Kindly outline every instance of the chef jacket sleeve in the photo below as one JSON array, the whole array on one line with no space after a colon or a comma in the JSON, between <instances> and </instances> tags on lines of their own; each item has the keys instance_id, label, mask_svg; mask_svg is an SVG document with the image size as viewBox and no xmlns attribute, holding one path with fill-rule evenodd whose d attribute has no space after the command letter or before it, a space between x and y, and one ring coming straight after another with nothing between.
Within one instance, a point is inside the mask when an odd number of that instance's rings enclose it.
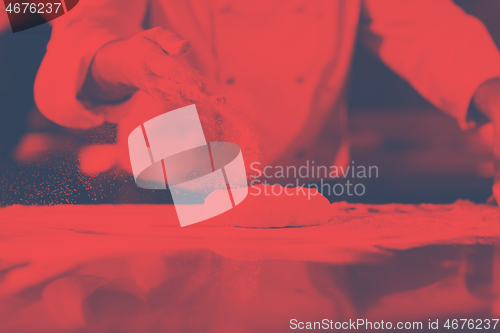
<instances>
[{"instance_id":1,"label":"chef jacket sleeve","mask_svg":"<svg viewBox=\"0 0 500 333\"><path fill-rule=\"evenodd\" d=\"M362 14L360 32L361 41L395 72L410 82L415 89L438 108L457 119L463 129L474 127L475 123L469 117L469 106L474 93L481 84L491 78L500 77L500 54L494 42L482 22L476 18L467 14L450 0L364 0L362 4Z\"/></svg>"},{"instance_id":2,"label":"chef jacket sleeve","mask_svg":"<svg viewBox=\"0 0 500 333\"><path fill-rule=\"evenodd\" d=\"M89 66L98 50L109 42L130 37L142 31L142 25L149 0L86 0L80 2L76 7L64 15L54 20L51 38L47 47L47 51L36 77L34 91L36 104L42 113L51 120L61 125L74 128L89 128L99 125L105 121L102 113L95 112L78 98L78 94L89 70Z\"/></svg>"}]
</instances>

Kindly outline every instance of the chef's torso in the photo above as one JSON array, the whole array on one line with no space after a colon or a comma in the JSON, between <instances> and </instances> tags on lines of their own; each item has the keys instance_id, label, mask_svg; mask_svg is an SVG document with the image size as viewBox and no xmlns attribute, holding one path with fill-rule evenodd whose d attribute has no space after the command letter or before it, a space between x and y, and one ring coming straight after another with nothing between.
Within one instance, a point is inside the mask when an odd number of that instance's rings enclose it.
<instances>
[{"instance_id":1,"label":"chef's torso","mask_svg":"<svg viewBox=\"0 0 500 333\"><path fill-rule=\"evenodd\" d=\"M151 4L146 28L160 25L175 32L192 43L193 48L189 56L194 65L205 75L224 85L233 86L249 95L253 103L252 117L262 130L263 164L298 165L312 159L318 164L331 165L341 146L346 144L345 85L358 24L360 7L359 1L319 1L261 0L254 1L238 0L187 1L155 0ZM343 159L347 159L347 150L343 150Z\"/></svg>"}]
</instances>

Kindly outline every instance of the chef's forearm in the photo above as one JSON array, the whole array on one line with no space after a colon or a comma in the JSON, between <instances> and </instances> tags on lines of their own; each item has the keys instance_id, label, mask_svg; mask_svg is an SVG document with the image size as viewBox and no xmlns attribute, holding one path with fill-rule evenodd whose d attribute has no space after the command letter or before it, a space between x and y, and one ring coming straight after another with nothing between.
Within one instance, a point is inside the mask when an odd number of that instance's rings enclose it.
<instances>
[{"instance_id":1,"label":"chef's forearm","mask_svg":"<svg viewBox=\"0 0 500 333\"><path fill-rule=\"evenodd\" d=\"M476 91L473 97L472 103L474 107L491 121L495 122L500 121L500 77L491 79L483 83Z\"/></svg>"}]
</instances>

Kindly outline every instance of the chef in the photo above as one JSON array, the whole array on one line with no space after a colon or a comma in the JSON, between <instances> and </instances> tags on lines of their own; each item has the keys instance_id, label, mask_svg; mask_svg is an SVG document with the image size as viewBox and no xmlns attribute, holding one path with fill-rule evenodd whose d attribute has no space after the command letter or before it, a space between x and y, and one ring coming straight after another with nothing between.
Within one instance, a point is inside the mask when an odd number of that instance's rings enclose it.
<instances>
[{"instance_id":1,"label":"chef","mask_svg":"<svg viewBox=\"0 0 500 333\"><path fill-rule=\"evenodd\" d=\"M355 42L358 38L395 72L410 82L415 89L438 108L456 119L463 129L472 129L487 123L495 130L495 144L496 169L500 171L500 54L483 24L477 19L465 13L450 0L280 0L209 0L205 1L143 0L85 0L54 23L52 37L35 83L35 97L38 107L45 116L63 126L86 129L108 122L117 122L124 137L138 124L177 105L226 100L208 86L207 81L239 91L249 96L252 118L262 143L261 165L304 165L308 161L315 161L316 165L346 165L350 163L347 136L346 109L346 85ZM125 169L130 169L125 140L118 140L121 162ZM493 190L500 200L500 185ZM500 182L500 174L497 170L496 182Z\"/></svg>"}]
</instances>

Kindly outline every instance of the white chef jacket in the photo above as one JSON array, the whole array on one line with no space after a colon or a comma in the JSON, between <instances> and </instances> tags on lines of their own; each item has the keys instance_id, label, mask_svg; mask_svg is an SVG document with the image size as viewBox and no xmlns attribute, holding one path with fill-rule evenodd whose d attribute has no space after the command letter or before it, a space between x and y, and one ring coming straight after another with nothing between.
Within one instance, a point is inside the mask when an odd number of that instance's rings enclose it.
<instances>
[{"instance_id":1,"label":"white chef jacket","mask_svg":"<svg viewBox=\"0 0 500 333\"><path fill-rule=\"evenodd\" d=\"M346 84L355 41L357 36L394 71L409 81L414 88L437 107L456 118L463 128L471 126L467 113L471 98L480 84L489 79L500 76L500 54L483 24L454 5L450 0L236 0L85 0L64 16L54 21L52 37L35 83L35 100L41 112L56 123L69 127L88 128L102 124L104 115L89 108L77 98L91 62L98 49L108 42L129 37L145 29L161 26L178 34L192 43L189 59L202 74L222 84L233 85L251 96L254 107L253 116L263 129L264 162L283 161L280 165L301 164L306 160L315 160L317 165L331 165L337 155L336 164L348 164L346 106ZM105 106L135 112L162 107L162 102L139 92L132 99L117 106Z\"/></svg>"}]
</instances>

